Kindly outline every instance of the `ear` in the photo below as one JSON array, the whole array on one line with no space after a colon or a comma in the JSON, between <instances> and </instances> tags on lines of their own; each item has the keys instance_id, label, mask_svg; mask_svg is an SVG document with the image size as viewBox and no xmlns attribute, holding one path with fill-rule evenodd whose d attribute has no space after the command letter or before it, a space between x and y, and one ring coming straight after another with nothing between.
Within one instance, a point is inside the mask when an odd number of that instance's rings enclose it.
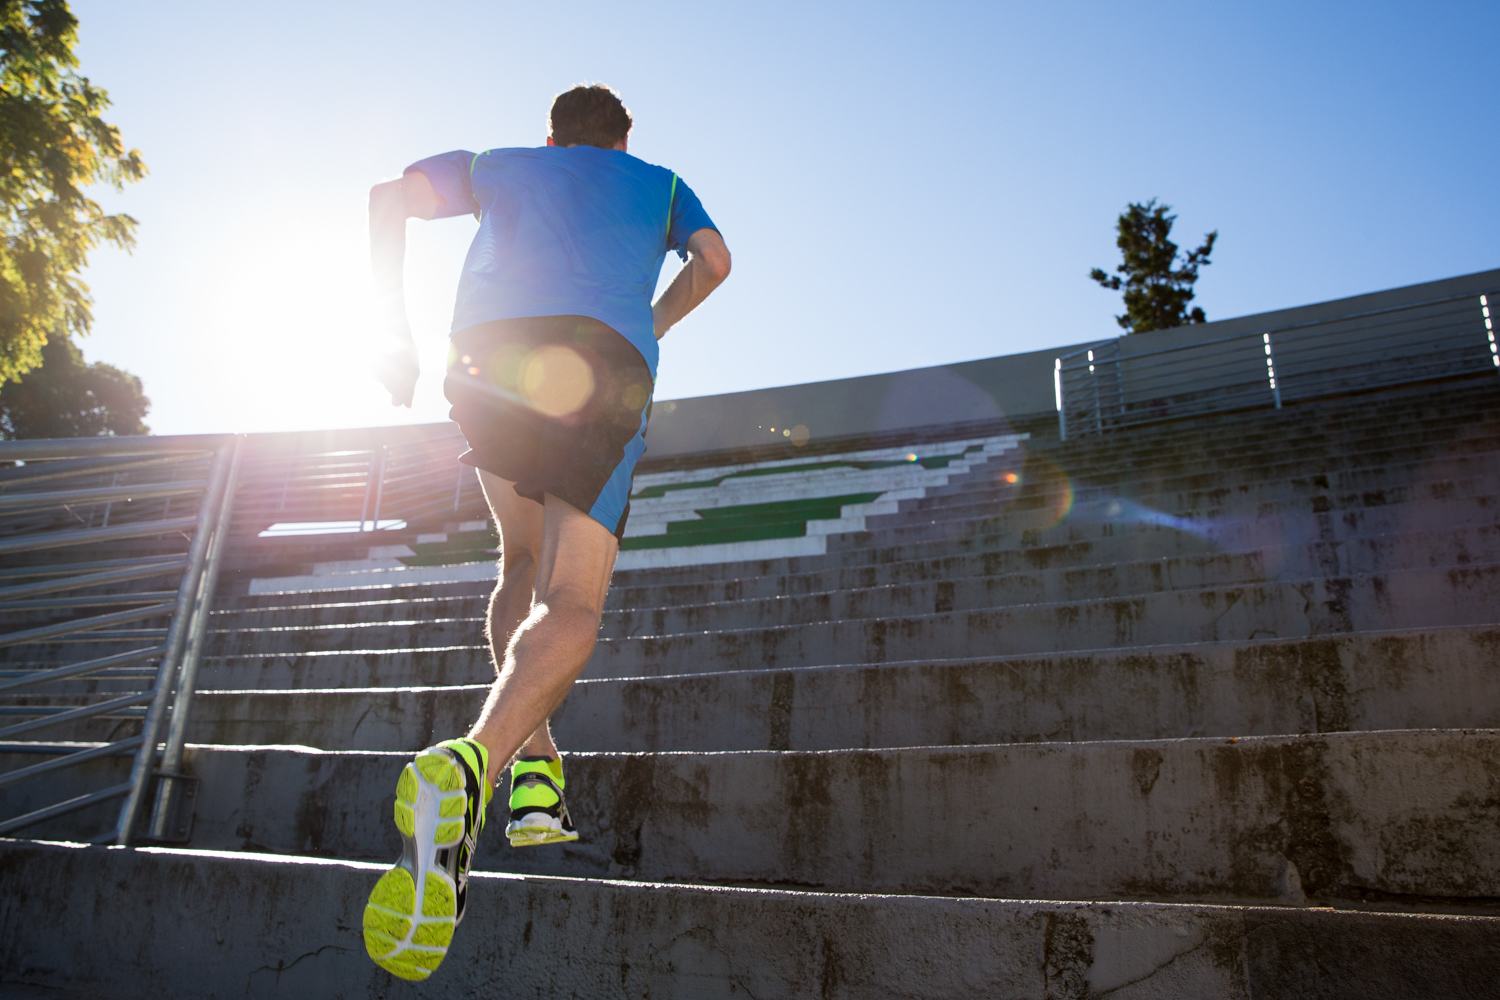
<instances>
[{"instance_id":1,"label":"ear","mask_svg":"<svg viewBox=\"0 0 1500 1000\"><path fill-rule=\"evenodd\" d=\"M553 137L548 136L546 140L546 144L549 148L555 145Z\"/></svg>"}]
</instances>

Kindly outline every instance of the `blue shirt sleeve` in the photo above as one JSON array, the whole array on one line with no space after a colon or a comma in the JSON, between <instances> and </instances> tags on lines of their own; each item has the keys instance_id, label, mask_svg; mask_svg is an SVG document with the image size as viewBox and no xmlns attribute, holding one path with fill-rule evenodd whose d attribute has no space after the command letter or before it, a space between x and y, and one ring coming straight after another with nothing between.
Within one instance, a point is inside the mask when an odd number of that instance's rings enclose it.
<instances>
[{"instance_id":1,"label":"blue shirt sleeve","mask_svg":"<svg viewBox=\"0 0 1500 1000\"><path fill-rule=\"evenodd\" d=\"M706 212L697 196L682 179L678 177L672 203L670 228L668 235L668 249L676 251L681 259L687 260L687 242L693 233L704 228L718 229Z\"/></svg>"},{"instance_id":2,"label":"blue shirt sleeve","mask_svg":"<svg viewBox=\"0 0 1500 1000\"><path fill-rule=\"evenodd\" d=\"M474 198L471 177L471 168L476 154L462 150L456 150L420 160L406 168L402 175L416 171L425 175L444 204L435 214L434 218L454 217L469 214L477 214L479 207Z\"/></svg>"}]
</instances>

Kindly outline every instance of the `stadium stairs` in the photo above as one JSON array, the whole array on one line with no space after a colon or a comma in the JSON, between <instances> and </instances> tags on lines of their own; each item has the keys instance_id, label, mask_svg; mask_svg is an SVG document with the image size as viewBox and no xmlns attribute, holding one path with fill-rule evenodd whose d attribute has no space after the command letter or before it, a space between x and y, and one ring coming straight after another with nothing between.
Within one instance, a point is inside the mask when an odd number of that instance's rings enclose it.
<instances>
[{"instance_id":1,"label":"stadium stairs","mask_svg":"<svg viewBox=\"0 0 1500 1000\"><path fill-rule=\"evenodd\" d=\"M644 466L595 656L554 721L581 841L565 847L511 849L503 840L503 789L479 849L468 914L444 965L422 985L393 980L365 957L359 924L367 891L400 850L390 816L395 775L411 750L464 731L493 672L480 634L496 544L488 525L452 523L445 532L269 539L226 571L189 734L187 769L201 780L186 845L122 849L78 844L79 823L107 825L110 813L68 818L0 849L0 996L195 997L1255 997L1500 997L1500 385L1491 377L1178 422L1059 444L1044 427L934 430L921 437ZM61 735L80 743L106 741L121 722L94 721ZM50 696L63 701L108 693L107 677ZM58 781L94 781L125 762L105 760ZM3 791L12 814L34 793L24 784ZM45 643L11 655L46 662Z\"/></svg>"}]
</instances>

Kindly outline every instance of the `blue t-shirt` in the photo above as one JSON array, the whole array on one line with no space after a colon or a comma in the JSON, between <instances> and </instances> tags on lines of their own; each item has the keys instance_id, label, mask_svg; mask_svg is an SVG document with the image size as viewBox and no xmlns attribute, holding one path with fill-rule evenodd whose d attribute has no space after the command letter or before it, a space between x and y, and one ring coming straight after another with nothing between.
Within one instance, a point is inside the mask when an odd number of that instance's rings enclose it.
<instances>
[{"instance_id":1,"label":"blue t-shirt","mask_svg":"<svg viewBox=\"0 0 1500 1000\"><path fill-rule=\"evenodd\" d=\"M444 203L435 218L477 213L480 225L467 256L458 288L452 330L496 320L551 315L584 315L607 324L627 338L640 352L655 378L658 354L650 305L664 257L670 248L686 259L686 241L697 229L716 228L694 193L672 172L618 151L584 145L569 147L509 148L481 152L453 151L424 159L406 168L424 173Z\"/></svg>"}]
</instances>

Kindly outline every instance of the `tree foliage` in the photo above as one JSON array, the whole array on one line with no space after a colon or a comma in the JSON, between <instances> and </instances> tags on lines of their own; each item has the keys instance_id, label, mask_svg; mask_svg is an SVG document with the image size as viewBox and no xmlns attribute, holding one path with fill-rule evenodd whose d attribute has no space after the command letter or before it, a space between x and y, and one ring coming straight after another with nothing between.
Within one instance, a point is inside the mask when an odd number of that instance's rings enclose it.
<instances>
[{"instance_id":1,"label":"tree foliage","mask_svg":"<svg viewBox=\"0 0 1500 1000\"><path fill-rule=\"evenodd\" d=\"M85 334L91 323L89 288L79 277L89 252L104 242L128 250L133 246L136 221L126 214L107 214L84 191L92 185L108 184L118 190L146 174L138 151L124 149L118 130L99 117L109 105L107 94L76 73L77 21L64 0L0 0L0 384L14 379L42 361L43 346L55 332Z\"/></svg>"},{"instance_id":2,"label":"tree foliage","mask_svg":"<svg viewBox=\"0 0 1500 1000\"><path fill-rule=\"evenodd\" d=\"M1207 321L1200 307L1187 308L1194 297L1193 287L1198 278L1200 267L1210 264L1209 256L1218 236L1217 231L1208 233L1198 249L1179 257L1179 246L1168 238L1177 216L1168 214L1172 207L1158 204L1154 198L1143 204L1131 203L1117 221L1117 244L1122 254L1122 262L1113 276L1098 268L1091 269L1090 277L1104 287L1114 290L1124 289L1125 314L1116 317L1118 324L1128 332L1141 332Z\"/></svg>"},{"instance_id":3,"label":"tree foliage","mask_svg":"<svg viewBox=\"0 0 1500 1000\"><path fill-rule=\"evenodd\" d=\"M7 438L46 438L142 434L149 433L143 419L151 404L138 377L104 363L86 364L77 345L64 333L51 336L40 350L42 364L0 388L0 436Z\"/></svg>"}]
</instances>

